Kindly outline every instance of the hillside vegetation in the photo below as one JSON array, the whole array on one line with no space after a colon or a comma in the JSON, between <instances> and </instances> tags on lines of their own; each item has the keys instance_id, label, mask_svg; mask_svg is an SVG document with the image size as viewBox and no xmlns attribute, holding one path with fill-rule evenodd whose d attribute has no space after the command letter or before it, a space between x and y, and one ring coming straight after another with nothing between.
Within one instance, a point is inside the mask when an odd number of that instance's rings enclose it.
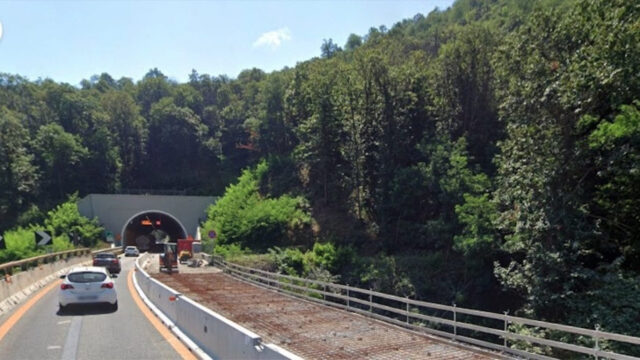
<instances>
[{"instance_id":1,"label":"hillside vegetation","mask_svg":"<svg viewBox=\"0 0 640 360\"><path fill-rule=\"evenodd\" d=\"M372 28L363 36L352 34L342 47L329 38L320 46L321 56L269 74L257 69L245 70L235 79L192 72L188 83L175 83L154 68L138 82L103 74L82 82L80 88L47 80L32 81L7 73L0 77L0 212L2 230L43 220L42 212L65 200L68 193L117 192L126 189L174 190L190 194L225 194L209 211L205 228L219 232L219 251L229 256L245 255L287 273L323 278L416 298L523 315L545 320L636 335L640 334L640 174L640 7L636 1L620 0L551 1L459 0L449 9L400 21L391 28Z\"/></svg>"}]
</instances>

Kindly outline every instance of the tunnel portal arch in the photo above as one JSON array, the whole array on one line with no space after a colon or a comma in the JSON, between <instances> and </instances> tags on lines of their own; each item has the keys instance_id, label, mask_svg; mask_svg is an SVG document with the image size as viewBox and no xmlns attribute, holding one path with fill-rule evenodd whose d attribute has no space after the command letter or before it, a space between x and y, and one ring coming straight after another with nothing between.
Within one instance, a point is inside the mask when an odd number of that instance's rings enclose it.
<instances>
[{"instance_id":1,"label":"tunnel portal arch","mask_svg":"<svg viewBox=\"0 0 640 360\"><path fill-rule=\"evenodd\" d=\"M142 251L159 252L163 251L163 247L160 242L175 242L179 239L187 238L187 232L183 224L176 217L169 213L161 210L145 210L137 213L129 218L124 224L121 231L122 246L136 246Z\"/></svg>"}]
</instances>

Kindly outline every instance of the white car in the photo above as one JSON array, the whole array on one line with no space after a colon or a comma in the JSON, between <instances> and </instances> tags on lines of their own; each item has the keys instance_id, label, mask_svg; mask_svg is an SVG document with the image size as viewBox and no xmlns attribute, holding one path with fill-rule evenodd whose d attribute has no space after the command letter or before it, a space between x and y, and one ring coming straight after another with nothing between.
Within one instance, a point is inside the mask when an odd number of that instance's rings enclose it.
<instances>
[{"instance_id":1,"label":"white car","mask_svg":"<svg viewBox=\"0 0 640 360\"><path fill-rule=\"evenodd\" d=\"M124 251L124 255L127 256L137 256L139 255L139 251L137 247L135 246L127 246Z\"/></svg>"},{"instance_id":2,"label":"white car","mask_svg":"<svg viewBox=\"0 0 640 360\"><path fill-rule=\"evenodd\" d=\"M64 312L70 304L107 303L114 312L118 306L115 285L106 268L102 267L87 266L73 268L70 272L60 277L64 279L60 287L58 298L60 311Z\"/></svg>"}]
</instances>

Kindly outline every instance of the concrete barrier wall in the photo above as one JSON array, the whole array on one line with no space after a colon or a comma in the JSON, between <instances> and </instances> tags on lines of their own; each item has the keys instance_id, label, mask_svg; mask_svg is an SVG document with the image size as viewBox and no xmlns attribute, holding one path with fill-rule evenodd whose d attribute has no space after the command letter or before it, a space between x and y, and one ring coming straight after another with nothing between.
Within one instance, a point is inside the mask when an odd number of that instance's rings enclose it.
<instances>
[{"instance_id":1,"label":"concrete barrier wall","mask_svg":"<svg viewBox=\"0 0 640 360\"><path fill-rule=\"evenodd\" d=\"M149 288L147 296L172 322L177 323L176 307L176 303L179 296L178 293L155 279L151 278L150 277Z\"/></svg>"},{"instance_id":2,"label":"concrete barrier wall","mask_svg":"<svg viewBox=\"0 0 640 360\"><path fill-rule=\"evenodd\" d=\"M0 314L7 311L25 298L34 291L44 286L69 268L84 263L90 262L92 258L90 254L84 256L72 257L60 260L53 263L43 264L25 271L14 274L8 279L4 278L0 279Z\"/></svg>"},{"instance_id":3,"label":"concrete barrier wall","mask_svg":"<svg viewBox=\"0 0 640 360\"><path fill-rule=\"evenodd\" d=\"M301 358L273 344L264 345L260 336L229 320L150 277L139 265L139 261L146 261L142 258L135 262L137 270L135 274L139 286L150 301L186 335L204 352L215 359L235 359L260 360L301 359Z\"/></svg>"}]
</instances>

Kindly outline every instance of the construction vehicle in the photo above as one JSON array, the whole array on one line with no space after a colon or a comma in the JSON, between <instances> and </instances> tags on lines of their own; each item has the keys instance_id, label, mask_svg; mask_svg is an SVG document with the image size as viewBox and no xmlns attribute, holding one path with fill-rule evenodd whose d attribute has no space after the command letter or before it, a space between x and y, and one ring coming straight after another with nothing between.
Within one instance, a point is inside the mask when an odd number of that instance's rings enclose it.
<instances>
[{"instance_id":1,"label":"construction vehicle","mask_svg":"<svg viewBox=\"0 0 640 360\"><path fill-rule=\"evenodd\" d=\"M163 253L160 254L159 259L159 267L160 271L166 271L167 273L178 272L178 263L176 255L176 243L164 243L163 245L164 249Z\"/></svg>"},{"instance_id":2,"label":"construction vehicle","mask_svg":"<svg viewBox=\"0 0 640 360\"><path fill-rule=\"evenodd\" d=\"M185 263L192 258L194 253L194 244L198 245L201 243L197 241L190 237L186 239L178 239L177 244L178 254L178 258L181 263ZM202 248L197 246L195 246L197 248Z\"/></svg>"}]
</instances>

